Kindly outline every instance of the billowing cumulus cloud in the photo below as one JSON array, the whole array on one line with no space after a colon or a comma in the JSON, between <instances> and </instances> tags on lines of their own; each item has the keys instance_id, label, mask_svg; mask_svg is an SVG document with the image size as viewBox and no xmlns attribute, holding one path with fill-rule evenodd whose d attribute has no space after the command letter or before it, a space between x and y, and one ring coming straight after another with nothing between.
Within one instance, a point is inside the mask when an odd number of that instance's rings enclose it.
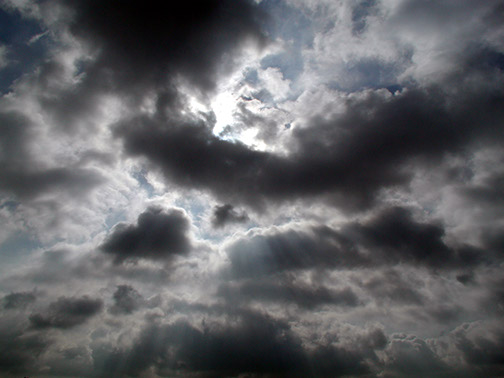
<instances>
[{"instance_id":1,"label":"billowing cumulus cloud","mask_svg":"<svg viewBox=\"0 0 504 378\"><path fill-rule=\"evenodd\" d=\"M390 376L504 376L502 315L504 311L503 257L504 121L504 26L502 1L338 0L206 0L185 2L69 0L0 0L0 329L0 376L189 376L312 376L319 377Z\"/></svg>"},{"instance_id":2,"label":"billowing cumulus cloud","mask_svg":"<svg viewBox=\"0 0 504 378\"><path fill-rule=\"evenodd\" d=\"M121 261L132 258L163 259L169 256L187 252L191 247L191 243L188 235L189 229L189 222L182 211L174 209L168 211L158 208L150 208L140 214L136 225L119 224L115 226L111 233L100 247L104 252L115 256L116 261Z\"/></svg>"}]
</instances>

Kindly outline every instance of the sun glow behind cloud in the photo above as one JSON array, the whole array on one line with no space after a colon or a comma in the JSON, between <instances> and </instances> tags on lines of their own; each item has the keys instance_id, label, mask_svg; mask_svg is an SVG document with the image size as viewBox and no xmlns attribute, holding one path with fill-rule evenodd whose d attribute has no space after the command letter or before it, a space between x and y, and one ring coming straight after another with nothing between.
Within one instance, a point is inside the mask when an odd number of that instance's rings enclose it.
<instances>
[{"instance_id":1,"label":"sun glow behind cloud","mask_svg":"<svg viewBox=\"0 0 504 378\"><path fill-rule=\"evenodd\" d=\"M214 127L213 131L215 135L219 135L223 131L226 126L232 126L236 122L234 117L234 113L236 109L236 94L229 91L225 90L215 95L215 100L211 102L211 110L215 113L216 119L216 123Z\"/></svg>"}]
</instances>

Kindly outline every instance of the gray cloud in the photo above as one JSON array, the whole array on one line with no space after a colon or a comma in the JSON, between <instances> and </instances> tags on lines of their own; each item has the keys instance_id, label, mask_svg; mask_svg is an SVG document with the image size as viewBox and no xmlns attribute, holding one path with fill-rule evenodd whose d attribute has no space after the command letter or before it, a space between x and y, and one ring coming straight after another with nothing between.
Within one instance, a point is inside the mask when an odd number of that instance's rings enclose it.
<instances>
[{"instance_id":1,"label":"gray cloud","mask_svg":"<svg viewBox=\"0 0 504 378\"><path fill-rule=\"evenodd\" d=\"M209 325L201 330L183 320L167 325L148 324L141 332L130 350L120 351L108 351L104 348L95 350L94 355L96 368L106 373L119 372L123 374L138 374L154 365L159 374L169 374L175 371L181 371L187 374L194 372L202 374L238 374L242 372L257 373L273 373L296 372L304 365L304 358L299 341L292 336L287 325L281 322L258 314L248 313L239 317L236 325Z\"/></svg>"},{"instance_id":2,"label":"gray cloud","mask_svg":"<svg viewBox=\"0 0 504 378\"><path fill-rule=\"evenodd\" d=\"M253 301L276 303L295 304L301 308L310 309L325 305L331 305L345 307L355 307L359 305L359 300L356 294L348 287L341 289L331 289L317 285L302 284L291 282L287 280L279 282L265 280L261 281L253 280L248 280L240 283L228 284L224 284L219 287L218 294L219 295L234 303Z\"/></svg>"},{"instance_id":3,"label":"gray cloud","mask_svg":"<svg viewBox=\"0 0 504 378\"><path fill-rule=\"evenodd\" d=\"M25 71L0 98L0 245L2 263L0 327L0 375L94 376L504 376L502 318L504 301L501 267L504 254L503 201L504 31L502 0L423 1L205 0L177 4L158 1L64 0L0 1L1 36L28 46L41 42L39 54L28 67L25 58L15 63L15 47L7 41L8 67ZM0 66L0 85L10 80ZM26 36L20 33L36 24ZM84 286L90 296L79 294Z\"/></svg>"},{"instance_id":4,"label":"gray cloud","mask_svg":"<svg viewBox=\"0 0 504 378\"><path fill-rule=\"evenodd\" d=\"M256 374L260 376L306 375L327 376L359 375L372 372L371 367L367 364L367 360L376 360L375 350L381 350L387 345L387 339L381 330L377 329L355 337L355 345L335 345L328 343L311 348L305 348L286 323L254 312L244 311L235 314L233 322L225 324L220 322L204 323L200 328L183 320L168 324L148 323L142 330L130 349L114 350L105 345L95 349L93 353L96 370L110 373L119 371L123 374L139 374L153 367L157 374L172 374L176 371L186 374L221 375Z\"/></svg>"},{"instance_id":5,"label":"gray cloud","mask_svg":"<svg viewBox=\"0 0 504 378\"><path fill-rule=\"evenodd\" d=\"M224 205L215 207L212 220L212 225L216 228L221 228L230 223L242 223L248 221L249 218L245 212L241 213L235 210L233 206L229 204Z\"/></svg>"},{"instance_id":6,"label":"gray cloud","mask_svg":"<svg viewBox=\"0 0 504 378\"><path fill-rule=\"evenodd\" d=\"M334 269L339 268L350 268L369 265L371 260L358 252L352 242L333 229L324 226L301 231L291 230L264 235L256 235L238 240L228 247L227 251L231 264L231 272L234 277L249 277L285 271L318 268Z\"/></svg>"},{"instance_id":7,"label":"gray cloud","mask_svg":"<svg viewBox=\"0 0 504 378\"><path fill-rule=\"evenodd\" d=\"M221 59L225 53L237 47L248 38L260 40L264 38L260 29L260 18L265 17L251 1L220 1L208 0L195 3L182 3L168 6L162 2L149 0L145 2L127 1L119 5L112 1L106 3L75 0L62 3L75 11L70 27L73 34L90 44L99 51L99 57L89 68L94 80L103 80L103 83L111 83L114 89L128 89L146 83L150 86L156 83L164 83L172 75L181 74L187 77L192 83L204 88L212 87L214 76L219 64L226 64Z\"/></svg>"},{"instance_id":8,"label":"gray cloud","mask_svg":"<svg viewBox=\"0 0 504 378\"><path fill-rule=\"evenodd\" d=\"M456 87L449 93L438 87L411 89L400 95L389 98L374 94L363 100L349 102L346 113L331 120L313 119L311 127L294 130L292 152L288 157L252 150L240 143L221 140L212 134L209 126L202 121L187 121L183 124L176 120L160 122L148 117L140 117L119 124L115 135L123 139L126 152L134 156L144 156L163 172L168 180L185 187L209 190L219 198L260 207L269 201L284 201L304 197L329 196L341 207L360 209L368 207L374 203L380 189L408 184L413 171L412 167L440 163L447 154L461 154L479 141L495 144L502 136L497 126L504 115L494 104L503 100L503 93L495 86L490 90L476 86L463 91L453 80L445 84Z\"/></svg>"},{"instance_id":9,"label":"gray cloud","mask_svg":"<svg viewBox=\"0 0 504 378\"><path fill-rule=\"evenodd\" d=\"M130 314L136 311L144 305L145 301L141 294L131 286L127 285L119 285L113 295L114 304L109 311L113 314Z\"/></svg>"},{"instance_id":10,"label":"gray cloud","mask_svg":"<svg viewBox=\"0 0 504 378\"><path fill-rule=\"evenodd\" d=\"M379 275L374 276L364 282L363 287L371 293L371 295L379 300L389 300L400 304L411 305L423 305L425 300L422 294L400 276L398 272L392 270L388 270Z\"/></svg>"},{"instance_id":11,"label":"gray cloud","mask_svg":"<svg viewBox=\"0 0 504 378\"><path fill-rule=\"evenodd\" d=\"M79 167L47 167L40 164L30 150L31 137L33 125L29 118L19 112L0 112L0 161L2 165L0 169L0 191L25 199L33 198L45 193L52 193L60 191L74 195L84 195L91 189L104 182L104 178L95 171Z\"/></svg>"},{"instance_id":12,"label":"gray cloud","mask_svg":"<svg viewBox=\"0 0 504 378\"><path fill-rule=\"evenodd\" d=\"M18 376L30 372L35 372L39 370L38 358L47 350L52 341L45 336L37 333L24 332L20 328L18 323L3 322L0 326L0 334L2 341L0 344L0 370L4 373L10 373Z\"/></svg>"},{"instance_id":13,"label":"gray cloud","mask_svg":"<svg viewBox=\"0 0 504 378\"><path fill-rule=\"evenodd\" d=\"M3 297L2 301L4 309L23 309L36 300L36 296L35 293L29 292L14 292L16 293L11 293Z\"/></svg>"},{"instance_id":14,"label":"gray cloud","mask_svg":"<svg viewBox=\"0 0 504 378\"><path fill-rule=\"evenodd\" d=\"M466 362L473 367L476 374L482 374L490 376L497 376L502 374L503 370L502 363L504 359L504 333L502 329L492 329L493 333L480 335L475 338L470 326L464 325L454 332L456 346L461 351Z\"/></svg>"},{"instance_id":15,"label":"gray cloud","mask_svg":"<svg viewBox=\"0 0 504 378\"><path fill-rule=\"evenodd\" d=\"M60 297L57 301L50 303L47 309L41 313L32 313L29 318L32 327L36 329L53 328L68 329L82 324L102 310L103 304L102 299L93 299L86 296L79 298L74 298Z\"/></svg>"},{"instance_id":16,"label":"gray cloud","mask_svg":"<svg viewBox=\"0 0 504 378\"><path fill-rule=\"evenodd\" d=\"M484 262L486 258L484 251L468 246L453 248L445 244L442 238L444 231L440 225L417 222L408 209L394 207L387 208L365 222L349 222L338 230L327 226L319 226L298 230L294 229L243 238L230 245L227 250L231 264L231 272L235 277L269 274L282 271L318 268L335 269L355 269L374 266L392 266L404 263L414 265L418 264L435 269L451 269L476 266Z\"/></svg>"},{"instance_id":17,"label":"gray cloud","mask_svg":"<svg viewBox=\"0 0 504 378\"><path fill-rule=\"evenodd\" d=\"M412 217L412 213L407 209L395 207L386 209L368 222L351 224L345 227L342 232L352 238L356 243L372 250L373 255L379 253L379 260L385 263L409 262L414 264L419 263L429 266L448 268L459 266L467 266L479 264L484 258L482 257L483 251L468 246L458 249L451 248L443 242L444 230L440 225L418 222Z\"/></svg>"},{"instance_id":18,"label":"gray cloud","mask_svg":"<svg viewBox=\"0 0 504 378\"><path fill-rule=\"evenodd\" d=\"M400 375L413 375L420 376L425 375L438 376L442 376L450 373L450 369L431 348L425 341L412 335L402 334L397 334L392 337L389 345L386 350L386 362L387 370Z\"/></svg>"},{"instance_id":19,"label":"gray cloud","mask_svg":"<svg viewBox=\"0 0 504 378\"><path fill-rule=\"evenodd\" d=\"M187 252L191 249L191 242L188 234L190 225L189 221L182 211L175 209L166 210L151 207L138 216L137 225L118 224L100 247L102 251L115 257L116 262L121 262L127 259L144 258L157 260L164 259L170 256Z\"/></svg>"}]
</instances>

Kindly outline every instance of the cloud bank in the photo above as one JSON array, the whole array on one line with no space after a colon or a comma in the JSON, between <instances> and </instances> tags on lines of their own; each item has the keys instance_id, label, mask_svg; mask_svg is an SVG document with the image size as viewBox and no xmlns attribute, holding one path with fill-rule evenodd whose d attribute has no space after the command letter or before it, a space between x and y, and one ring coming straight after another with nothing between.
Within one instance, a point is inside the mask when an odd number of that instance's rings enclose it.
<instances>
[{"instance_id":1,"label":"cloud bank","mask_svg":"<svg viewBox=\"0 0 504 378\"><path fill-rule=\"evenodd\" d=\"M503 1L473 1L366 0L353 2L317 0L206 0L172 4L160 1L2 0L0 8L0 112L0 376L138 376L142 377L273 376L380 376L471 377L504 375L503 342L504 283L501 272L504 253L504 153L504 86Z\"/></svg>"}]
</instances>

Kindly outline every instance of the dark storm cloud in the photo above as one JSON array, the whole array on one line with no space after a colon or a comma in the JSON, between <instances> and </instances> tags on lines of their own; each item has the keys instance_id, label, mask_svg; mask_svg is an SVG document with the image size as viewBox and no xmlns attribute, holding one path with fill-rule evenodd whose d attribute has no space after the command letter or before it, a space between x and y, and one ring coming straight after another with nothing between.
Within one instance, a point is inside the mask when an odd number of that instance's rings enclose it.
<instances>
[{"instance_id":1,"label":"dark storm cloud","mask_svg":"<svg viewBox=\"0 0 504 378\"><path fill-rule=\"evenodd\" d=\"M254 41L256 46L264 46L268 40L261 28L268 18L252 0L206 0L177 3L168 3L157 0L98 1L76 0L42 0L39 5L42 15L60 14L61 18L58 24L85 46L90 54L76 62L78 80L71 85L58 85L68 79L66 69L59 60L53 59L43 63L31 80L33 85L38 88L37 98L54 125L67 132L74 132L79 129L90 130L96 126L92 119L103 102L103 96L116 95L133 109L149 96L163 97L182 81L190 86L195 92L212 90L220 73L228 73L235 65L235 53L248 41Z\"/></svg>"},{"instance_id":2,"label":"dark storm cloud","mask_svg":"<svg viewBox=\"0 0 504 378\"><path fill-rule=\"evenodd\" d=\"M5 295L2 300L4 309L23 309L36 300L36 295L31 292L18 292Z\"/></svg>"},{"instance_id":3,"label":"dark storm cloud","mask_svg":"<svg viewBox=\"0 0 504 378\"><path fill-rule=\"evenodd\" d=\"M33 313L29 318L32 327L36 329L55 328L65 329L74 327L84 323L89 319L101 311L104 303L99 299L93 299L86 296L79 298L74 298L60 297L57 301L50 303L47 309L41 313Z\"/></svg>"},{"instance_id":4,"label":"dark storm cloud","mask_svg":"<svg viewBox=\"0 0 504 378\"><path fill-rule=\"evenodd\" d=\"M140 1L134 0L120 1L94 1L73 0L60 3L73 10L74 14L70 27L72 33L98 51L98 59L87 67L87 72L95 82L93 85L103 85L115 90L126 90L160 86L172 80L174 75L182 75L201 88L211 88L214 84L215 75L220 67L233 63L231 58L225 55L240 45L245 39L264 40L260 24L266 17L252 1L211 0L170 3L154 0Z\"/></svg>"},{"instance_id":5,"label":"dark storm cloud","mask_svg":"<svg viewBox=\"0 0 504 378\"><path fill-rule=\"evenodd\" d=\"M456 81L466 80L460 76L446 81L447 88L437 87L411 89L393 97L370 93L363 99L348 101L346 113L334 119L313 119L310 127L294 129L290 155L286 157L250 149L242 143L220 140L210 132L211 125L195 121L182 122L171 120L161 121L146 117L140 117L119 123L115 134L123 139L127 154L147 157L155 166L160 168L168 180L183 186L208 190L221 199L260 207L269 201L284 201L302 197L327 196L342 208L359 209L371 206L382 188L408 184L416 168L440 164L447 154L465 154L479 143L494 145L503 138L502 124L504 112L498 104L504 101L504 91L496 84L471 84L462 89ZM491 80L498 83L502 74Z\"/></svg>"},{"instance_id":6,"label":"dark storm cloud","mask_svg":"<svg viewBox=\"0 0 504 378\"><path fill-rule=\"evenodd\" d=\"M177 371L187 374L194 372L213 375L236 375L240 373L275 373L296 372L305 365L305 358L299 340L294 337L285 323L257 314L249 313L238 318L235 325L203 325L202 329L194 326L183 320L167 325L150 324L144 328L130 350L120 351L108 351L104 348L93 351L96 368L111 373L120 373L138 374L155 365L157 373L170 375Z\"/></svg>"},{"instance_id":7,"label":"dark storm cloud","mask_svg":"<svg viewBox=\"0 0 504 378\"><path fill-rule=\"evenodd\" d=\"M37 371L35 367L38 365L38 359L47 349L52 342L44 336L38 333L24 332L19 328L19 323L12 324L8 322L0 324L0 371L3 373L10 373L16 376L21 376L29 371Z\"/></svg>"},{"instance_id":8,"label":"dark storm cloud","mask_svg":"<svg viewBox=\"0 0 504 378\"><path fill-rule=\"evenodd\" d=\"M465 360L475 371L481 375L490 376L501 376L504 372L504 331L500 328L494 329L486 334L477 334L476 337L469 335L470 329L471 328L468 324L464 324L454 332L456 346L462 353Z\"/></svg>"},{"instance_id":9,"label":"dark storm cloud","mask_svg":"<svg viewBox=\"0 0 504 378\"><path fill-rule=\"evenodd\" d=\"M33 135L33 125L29 118L20 113L11 111L9 112L0 112L0 191L25 199L31 199L45 193L57 192L70 193L74 195L84 195L91 189L105 181L96 171L79 167L46 167L41 165L38 160L30 151Z\"/></svg>"},{"instance_id":10,"label":"dark storm cloud","mask_svg":"<svg viewBox=\"0 0 504 378\"><path fill-rule=\"evenodd\" d=\"M357 244L370 249L375 254L379 254L380 260L384 263L392 263L405 262L415 264L423 264L433 267L449 268L459 266L468 266L478 264L483 258L483 251L467 246L456 249L448 247L443 241L444 229L441 225L417 222L413 217L411 211L398 207L392 207L384 210L368 222L351 224L345 227L342 232L353 239Z\"/></svg>"},{"instance_id":11,"label":"dark storm cloud","mask_svg":"<svg viewBox=\"0 0 504 378\"><path fill-rule=\"evenodd\" d=\"M392 266L400 264L420 265L435 269L445 269L468 268L485 262L487 258L483 251L469 246L451 247L443 242L444 230L440 225L427 223L417 222L410 211L403 208L394 207L385 209L365 222L354 222L343 225L339 230L326 226L313 227L302 230L294 229L239 239L227 248L232 276L243 277L287 271L317 268L328 269L354 269L375 266ZM401 284L397 291L390 286L391 292L381 294L405 300L421 300L413 291L409 291Z\"/></svg>"},{"instance_id":12,"label":"dark storm cloud","mask_svg":"<svg viewBox=\"0 0 504 378\"><path fill-rule=\"evenodd\" d=\"M221 228L225 226L230 223L243 223L249 220L248 216L245 212L241 212L236 211L232 205L228 204L223 205L219 206L215 206L212 221L212 225L216 228Z\"/></svg>"},{"instance_id":13,"label":"dark storm cloud","mask_svg":"<svg viewBox=\"0 0 504 378\"><path fill-rule=\"evenodd\" d=\"M119 285L113 295L114 304L109 311L113 314L130 314L136 311L144 305L145 301L141 294L131 286L127 285Z\"/></svg>"},{"instance_id":14,"label":"dark storm cloud","mask_svg":"<svg viewBox=\"0 0 504 378\"><path fill-rule=\"evenodd\" d=\"M235 284L224 284L219 287L218 294L233 303L246 302L253 300L261 302L284 303L288 304L292 303L302 308L311 309L324 305L332 305L346 307L355 307L359 305L359 300L356 294L348 287L341 289L331 289L317 285L301 284L287 281L279 282L268 280L261 281L255 280L248 280L244 282Z\"/></svg>"},{"instance_id":15,"label":"dark storm cloud","mask_svg":"<svg viewBox=\"0 0 504 378\"><path fill-rule=\"evenodd\" d=\"M111 233L100 247L103 252L110 254L115 257L116 262L121 262L127 259L134 259L143 258L157 260L165 259L171 256L188 252L191 247L191 242L189 236L189 231L190 223L188 219L181 210L171 209L166 211L160 208L151 207L139 215L136 226L133 224L129 225L122 223L115 226Z\"/></svg>"},{"instance_id":16,"label":"dark storm cloud","mask_svg":"<svg viewBox=\"0 0 504 378\"><path fill-rule=\"evenodd\" d=\"M199 327L182 320L169 324L149 323L140 333L131 348L120 350L107 345L101 345L93 348L93 357L96 371L110 374L114 373L137 375L153 367L158 375L170 375L237 376L243 374L256 374L260 376L328 376L356 375L371 372L368 362L376 359L375 350L382 350L388 342L382 330L372 330L366 334L353 336L353 345L334 345L330 341L314 347L305 347L285 322L255 312L243 311L231 317L227 323L203 322Z\"/></svg>"}]
</instances>

